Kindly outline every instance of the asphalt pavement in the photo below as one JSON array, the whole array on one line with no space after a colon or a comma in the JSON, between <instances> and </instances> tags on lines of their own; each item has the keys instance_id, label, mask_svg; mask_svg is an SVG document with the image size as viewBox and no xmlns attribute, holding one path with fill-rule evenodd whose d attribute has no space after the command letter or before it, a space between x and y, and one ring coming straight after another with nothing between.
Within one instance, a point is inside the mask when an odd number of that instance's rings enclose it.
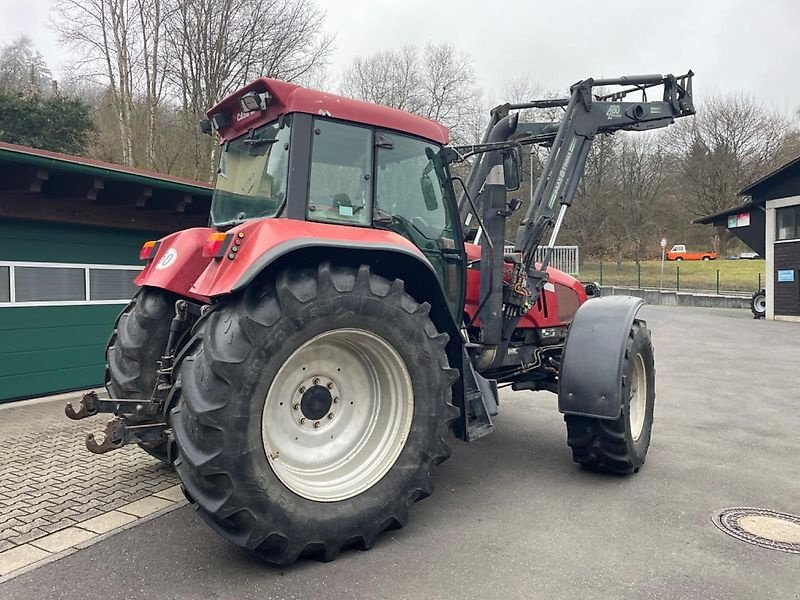
<instances>
[{"instance_id":1,"label":"asphalt pavement","mask_svg":"<svg viewBox=\"0 0 800 600\"><path fill-rule=\"evenodd\" d=\"M420 599L517 598L800 599L800 556L757 547L725 535L712 525L712 512L727 506L755 506L800 515L800 324L756 321L745 311L657 307L643 309L653 332L657 370L657 397L653 440L647 463L635 477L611 477L584 472L573 464L565 441L565 427L551 393L504 392L496 433L469 445L453 440L453 457L436 470L434 495L413 507L409 527L385 534L370 552L346 551L333 563L302 562L280 570L257 562L215 534L186 506L0 584L0 598L12 600L145 598L284 599L409 598Z\"/></svg>"}]
</instances>

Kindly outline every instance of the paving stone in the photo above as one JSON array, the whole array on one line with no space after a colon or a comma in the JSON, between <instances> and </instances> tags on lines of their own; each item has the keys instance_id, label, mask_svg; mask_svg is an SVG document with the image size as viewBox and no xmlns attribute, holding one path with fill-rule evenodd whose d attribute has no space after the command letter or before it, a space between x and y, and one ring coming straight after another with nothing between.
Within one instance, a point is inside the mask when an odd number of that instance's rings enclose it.
<instances>
[{"instance_id":1,"label":"paving stone","mask_svg":"<svg viewBox=\"0 0 800 600\"><path fill-rule=\"evenodd\" d=\"M43 518L37 518L25 523L22 525L15 527L12 529L20 534L24 534L36 528L51 524Z\"/></svg>"},{"instance_id":2,"label":"paving stone","mask_svg":"<svg viewBox=\"0 0 800 600\"><path fill-rule=\"evenodd\" d=\"M96 423L70 421L63 416L63 399L34 405L3 407L0 422L0 543L6 545L18 539L27 540L33 535L45 536L49 533L64 531L76 522L84 522L122 505L133 505L135 510L145 510L137 502L156 492L160 493L177 485L178 479L174 472L134 446L128 447L101 456L89 454L82 442L87 432L97 430Z\"/></svg>"},{"instance_id":3,"label":"paving stone","mask_svg":"<svg viewBox=\"0 0 800 600\"><path fill-rule=\"evenodd\" d=\"M117 509L121 512L129 513L138 517L143 517L174 504L172 501L167 500L153 496L149 496L140 500L122 506Z\"/></svg>"},{"instance_id":4,"label":"paving stone","mask_svg":"<svg viewBox=\"0 0 800 600\"><path fill-rule=\"evenodd\" d=\"M100 534L107 532L137 520L137 516L117 511L111 511L79 523L78 527Z\"/></svg>"},{"instance_id":5,"label":"paving stone","mask_svg":"<svg viewBox=\"0 0 800 600\"><path fill-rule=\"evenodd\" d=\"M43 559L49 556L49 553L39 548L37 548L29 544L25 544L11 549L0 552L0 575L4 575Z\"/></svg>"},{"instance_id":6,"label":"paving stone","mask_svg":"<svg viewBox=\"0 0 800 600\"><path fill-rule=\"evenodd\" d=\"M2 552L8 549L16 547L16 545L6 540L0 540L0 552Z\"/></svg>"},{"instance_id":7,"label":"paving stone","mask_svg":"<svg viewBox=\"0 0 800 600\"><path fill-rule=\"evenodd\" d=\"M77 521L67 518L48 525L43 526L40 528L48 533L53 533L59 531L75 524Z\"/></svg>"},{"instance_id":8,"label":"paving stone","mask_svg":"<svg viewBox=\"0 0 800 600\"><path fill-rule=\"evenodd\" d=\"M41 528L35 528L30 530L23 534L19 534L14 537L8 538L8 541L14 543L15 545L19 545L27 543L39 538L46 536L49 532Z\"/></svg>"},{"instance_id":9,"label":"paving stone","mask_svg":"<svg viewBox=\"0 0 800 600\"><path fill-rule=\"evenodd\" d=\"M70 527L68 528L48 535L33 541L32 544L49 552L56 553L86 541L97 535L95 533L76 527Z\"/></svg>"},{"instance_id":10,"label":"paving stone","mask_svg":"<svg viewBox=\"0 0 800 600\"><path fill-rule=\"evenodd\" d=\"M154 495L158 497L177 502L184 500L185 498L180 485L176 485L157 492Z\"/></svg>"}]
</instances>

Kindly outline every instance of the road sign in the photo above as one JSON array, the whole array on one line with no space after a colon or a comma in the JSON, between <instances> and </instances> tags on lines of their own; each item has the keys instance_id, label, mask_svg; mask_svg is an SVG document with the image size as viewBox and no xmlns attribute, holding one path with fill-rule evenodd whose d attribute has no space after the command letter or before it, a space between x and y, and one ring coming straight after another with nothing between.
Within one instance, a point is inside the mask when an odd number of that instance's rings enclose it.
<instances>
[{"instance_id":1,"label":"road sign","mask_svg":"<svg viewBox=\"0 0 800 600\"><path fill-rule=\"evenodd\" d=\"M661 248L665 248L667 244L667 240L666 238L662 238L660 242L660 244Z\"/></svg>"}]
</instances>

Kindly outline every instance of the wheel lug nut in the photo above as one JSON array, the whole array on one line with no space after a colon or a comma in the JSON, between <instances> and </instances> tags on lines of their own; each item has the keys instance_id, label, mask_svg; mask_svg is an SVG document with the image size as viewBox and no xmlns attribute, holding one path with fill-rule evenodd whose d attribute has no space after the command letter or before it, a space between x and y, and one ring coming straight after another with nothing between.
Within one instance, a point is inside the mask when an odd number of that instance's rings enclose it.
<instances>
[{"instance_id":1,"label":"wheel lug nut","mask_svg":"<svg viewBox=\"0 0 800 600\"><path fill-rule=\"evenodd\" d=\"M305 386L301 386L299 389L299 393L302 394L306 391L306 390Z\"/></svg>"},{"instance_id":2,"label":"wheel lug nut","mask_svg":"<svg viewBox=\"0 0 800 600\"><path fill-rule=\"evenodd\" d=\"M299 422L301 425L305 423L306 422L306 418L302 417L304 418L301 418Z\"/></svg>"},{"instance_id":3,"label":"wheel lug nut","mask_svg":"<svg viewBox=\"0 0 800 600\"><path fill-rule=\"evenodd\" d=\"M333 399L333 403L338 403L339 399L338 397L334 397Z\"/></svg>"},{"instance_id":4,"label":"wheel lug nut","mask_svg":"<svg viewBox=\"0 0 800 600\"><path fill-rule=\"evenodd\" d=\"M331 382L330 381L327 385L327 389L333 389L333 383Z\"/></svg>"},{"instance_id":5,"label":"wheel lug nut","mask_svg":"<svg viewBox=\"0 0 800 600\"><path fill-rule=\"evenodd\" d=\"M315 421L313 426L315 427L313 428L319 428L321 424L320 423L319 421Z\"/></svg>"},{"instance_id":6,"label":"wheel lug nut","mask_svg":"<svg viewBox=\"0 0 800 600\"><path fill-rule=\"evenodd\" d=\"M320 381L321 380L317 377L313 379L313 383L314 385L318 385Z\"/></svg>"},{"instance_id":7,"label":"wheel lug nut","mask_svg":"<svg viewBox=\"0 0 800 600\"><path fill-rule=\"evenodd\" d=\"M332 419L334 418L334 414L333 413L329 413L327 416L328 419Z\"/></svg>"},{"instance_id":8,"label":"wheel lug nut","mask_svg":"<svg viewBox=\"0 0 800 600\"><path fill-rule=\"evenodd\" d=\"M300 408L300 404L298 403L294 403L292 407L294 411L295 410L298 410Z\"/></svg>"}]
</instances>

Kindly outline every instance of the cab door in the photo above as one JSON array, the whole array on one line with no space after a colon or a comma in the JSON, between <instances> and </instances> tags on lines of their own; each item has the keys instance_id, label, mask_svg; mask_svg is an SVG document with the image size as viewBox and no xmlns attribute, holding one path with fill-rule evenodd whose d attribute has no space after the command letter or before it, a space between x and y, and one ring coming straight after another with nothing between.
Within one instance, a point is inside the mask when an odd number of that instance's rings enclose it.
<instances>
[{"instance_id":1,"label":"cab door","mask_svg":"<svg viewBox=\"0 0 800 600\"><path fill-rule=\"evenodd\" d=\"M461 229L454 195L442 154L441 146L418 138L388 131L377 131L376 135L375 190L373 225L392 230L407 238L419 248L433 265L446 296L455 321L460 324L463 312L466 265Z\"/></svg>"}]
</instances>

